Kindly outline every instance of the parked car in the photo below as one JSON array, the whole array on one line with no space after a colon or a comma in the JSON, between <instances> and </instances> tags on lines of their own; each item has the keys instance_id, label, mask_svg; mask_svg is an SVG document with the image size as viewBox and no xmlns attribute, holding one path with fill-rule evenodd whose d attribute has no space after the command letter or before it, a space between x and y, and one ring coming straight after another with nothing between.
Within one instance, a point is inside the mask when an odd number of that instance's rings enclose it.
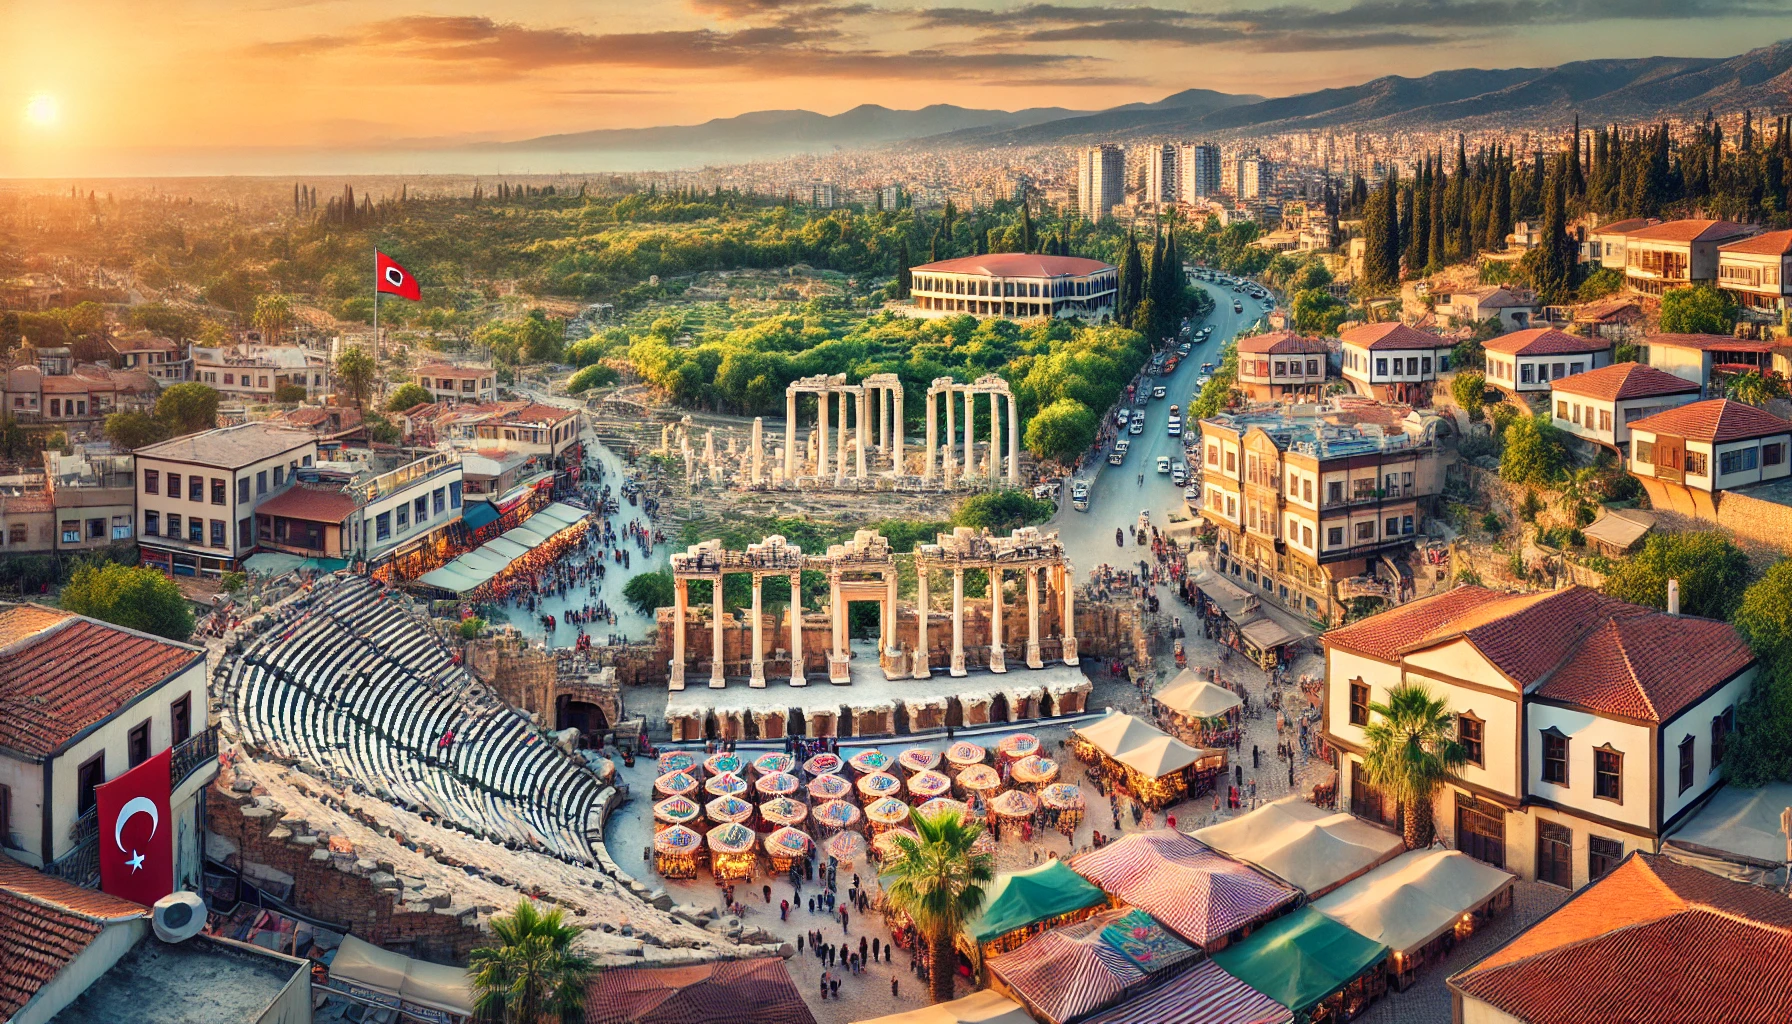
<instances>
[{"instance_id":1,"label":"parked car","mask_svg":"<svg viewBox=\"0 0 1792 1024\"><path fill-rule=\"evenodd\" d=\"M1186 485L1188 478L1187 464L1179 460L1173 463L1171 467L1171 472L1172 482L1178 486Z\"/></svg>"},{"instance_id":2,"label":"parked car","mask_svg":"<svg viewBox=\"0 0 1792 1024\"><path fill-rule=\"evenodd\" d=\"M1167 393L1166 387L1162 385L1157 385L1152 390L1152 398L1157 399L1162 399L1166 397Z\"/></svg>"},{"instance_id":3,"label":"parked car","mask_svg":"<svg viewBox=\"0 0 1792 1024\"><path fill-rule=\"evenodd\" d=\"M1117 425L1124 426L1128 423L1131 413L1128 408L1122 406L1116 412L1115 417Z\"/></svg>"},{"instance_id":4,"label":"parked car","mask_svg":"<svg viewBox=\"0 0 1792 1024\"><path fill-rule=\"evenodd\" d=\"M1078 511L1087 511L1089 506L1089 488L1086 481L1078 481L1073 485L1071 496L1073 508Z\"/></svg>"},{"instance_id":5,"label":"parked car","mask_svg":"<svg viewBox=\"0 0 1792 1024\"><path fill-rule=\"evenodd\" d=\"M1170 471L1171 461L1168 456L1158 456L1156 463L1156 471L1161 474L1168 474Z\"/></svg>"},{"instance_id":6,"label":"parked car","mask_svg":"<svg viewBox=\"0 0 1792 1024\"><path fill-rule=\"evenodd\" d=\"M1133 419L1127 431L1133 435L1139 435L1143 433L1145 428L1145 419L1142 415Z\"/></svg>"}]
</instances>

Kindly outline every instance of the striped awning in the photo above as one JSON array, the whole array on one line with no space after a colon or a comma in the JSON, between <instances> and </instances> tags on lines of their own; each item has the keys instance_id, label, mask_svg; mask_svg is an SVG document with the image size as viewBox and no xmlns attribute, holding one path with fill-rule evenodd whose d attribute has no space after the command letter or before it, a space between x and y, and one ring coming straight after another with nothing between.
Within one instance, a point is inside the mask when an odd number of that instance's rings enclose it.
<instances>
[{"instance_id":1,"label":"striped awning","mask_svg":"<svg viewBox=\"0 0 1792 1024\"><path fill-rule=\"evenodd\" d=\"M1141 908L1196 945L1206 945L1243 926L1262 919L1299 899L1300 893L1248 867L1219 854L1171 829L1128 835L1111 844L1073 859L1070 866L1122 903Z\"/></svg>"},{"instance_id":2,"label":"striped awning","mask_svg":"<svg viewBox=\"0 0 1792 1024\"><path fill-rule=\"evenodd\" d=\"M1293 1013L1226 972L1211 961L1205 961L1161 987L1130 999L1084 1020L1081 1024L1137 1024L1148 1021L1152 1024L1289 1024L1293 1019Z\"/></svg>"},{"instance_id":3,"label":"striped awning","mask_svg":"<svg viewBox=\"0 0 1792 1024\"><path fill-rule=\"evenodd\" d=\"M1122 920L1134 921L1131 915L1145 916L1134 910L1123 907L1041 933L1014 951L990 959L986 965L1003 986L1049 1024L1059 1024L1114 1005L1130 993L1150 988L1158 980L1172 976L1199 953L1156 925L1137 940L1151 948L1153 970L1146 972L1129 955L1111 943L1108 929Z\"/></svg>"}]
</instances>

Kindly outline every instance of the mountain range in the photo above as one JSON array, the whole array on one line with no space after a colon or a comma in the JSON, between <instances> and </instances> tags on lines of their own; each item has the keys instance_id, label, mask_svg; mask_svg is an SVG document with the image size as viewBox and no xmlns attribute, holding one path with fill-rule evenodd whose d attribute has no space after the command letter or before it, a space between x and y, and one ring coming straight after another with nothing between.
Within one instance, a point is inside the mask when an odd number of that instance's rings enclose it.
<instances>
[{"instance_id":1,"label":"mountain range","mask_svg":"<svg viewBox=\"0 0 1792 1024\"><path fill-rule=\"evenodd\" d=\"M1656 57L1578 61L1547 68L1445 70L1417 78L1387 76L1356 85L1275 98L1190 89L1150 103L1132 103L1093 112L1050 107L1007 112L940 104L906 112L868 103L833 116L802 110L758 111L695 125L589 131L477 147L487 149L562 152L642 151L699 152L756 157L914 142L940 146L1034 146L1134 140L1153 137L1216 138L1312 129L1420 129L1450 126L1471 129L1498 125L1556 127L1578 114L1586 124L1785 106L1792 97L1792 41L1782 41L1730 58Z\"/></svg>"}]
</instances>

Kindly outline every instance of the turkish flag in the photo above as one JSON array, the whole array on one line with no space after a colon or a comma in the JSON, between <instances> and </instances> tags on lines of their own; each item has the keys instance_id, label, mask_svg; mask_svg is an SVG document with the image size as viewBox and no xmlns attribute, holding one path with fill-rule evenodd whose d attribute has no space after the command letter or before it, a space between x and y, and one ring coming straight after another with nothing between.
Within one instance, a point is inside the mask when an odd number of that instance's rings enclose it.
<instances>
[{"instance_id":1,"label":"turkish flag","mask_svg":"<svg viewBox=\"0 0 1792 1024\"><path fill-rule=\"evenodd\" d=\"M416 279L402 266L383 253L376 250L376 292L393 294L412 301L421 301L420 287Z\"/></svg>"},{"instance_id":2,"label":"turkish flag","mask_svg":"<svg viewBox=\"0 0 1792 1024\"><path fill-rule=\"evenodd\" d=\"M174 890L174 823L171 812L170 750L162 751L115 779L95 787L101 885L104 892L148 906Z\"/></svg>"}]
</instances>

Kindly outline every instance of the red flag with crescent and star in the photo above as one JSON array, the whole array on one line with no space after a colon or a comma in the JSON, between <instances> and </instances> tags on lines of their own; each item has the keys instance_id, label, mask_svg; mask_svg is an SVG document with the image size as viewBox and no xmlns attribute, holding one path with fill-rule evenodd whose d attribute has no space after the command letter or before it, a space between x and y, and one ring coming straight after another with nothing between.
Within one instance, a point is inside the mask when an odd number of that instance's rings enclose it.
<instances>
[{"instance_id":1,"label":"red flag with crescent and star","mask_svg":"<svg viewBox=\"0 0 1792 1024\"><path fill-rule=\"evenodd\" d=\"M107 893L148 906L174 891L174 823L171 811L170 751L166 749L114 779L95 788L97 816L101 889Z\"/></svg>"},{"instance_id":2,"label":"red flag with crescent and star","mask_svg":"<svg viewBox=\"0 0 1792 1024\"><path fill-rule=\"evenodd\" d=\"M393 294L414 302L421 300L420 287L414 276L398 263L383 253L376 250L376 292Z\"/></svg>"}]
</instances>

